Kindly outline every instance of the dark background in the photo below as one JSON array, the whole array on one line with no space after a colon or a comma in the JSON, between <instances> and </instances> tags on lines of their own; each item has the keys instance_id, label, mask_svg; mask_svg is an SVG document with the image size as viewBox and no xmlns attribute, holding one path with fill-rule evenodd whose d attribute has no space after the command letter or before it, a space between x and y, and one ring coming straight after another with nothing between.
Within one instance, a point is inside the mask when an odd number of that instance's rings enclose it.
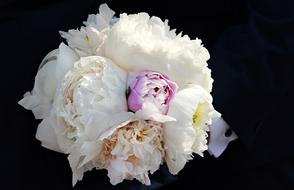
<instances>
[{"instance_id":1,"label":"dark background","mask_svg":"<svg viewBox=\"0 0 294 190\"><path fill-rule=\"evenodd\" d=\"M57 48L60 42L64 41L59 35L58 30L66 31L80 27L90 13L97 13L100 4L106 2L117 14L125 12L130 14L132 13L145 12L163 19L168 19L171 28L177 28L177 32L183 31L183 34L187 34L192 38L198 37L202 40L205 46L211 53L212 60L208 62L214 69L214 56L220 53L214 49L221 48L216 44L222 44L221 37L233 28L239 27L248 24L250 12L248 1L236 0L174 1L119 1L75 0L0 0L0 46L1 108L1 171L0 178L2 182L2 186L11 189L71 189L71 171L66 156L43 148L35 138L35 134L39 121L35 120L31 112L25 110L17 104L25 92L33 88L34 80L39 65L43 57L50 51ZM109 188L107 176L105 171L94 171L86 173L82 182L78 182L75 189L100 189ZM246 39L246 30L240 30L239 40L241 45L237 48L251 49L242 44ZM208 187L213 187L209 180L210 173L206 172L200 180L206 180ZM197 163L194 170L184 169L185 176L193 176L197 169ZM284 6L280 8L276 7L278 11L291 11L291 7ZM217 98L216 107L221 109L222 98ZM222 83L215 82L215 87L220 91ZM287 77L293 76L294 71L290 69ZM222 177L221 180L227 180L229 186L230 178ZM162 177L160 171L154 178ZM262 9L268 11L266 3ZM212 76L218 78L213 69ZM196 156L194 164L201 158ZM130 184L139 184L136 182L126 182ZM180 181L177 185L185 185ZM167 183L163 178L162 183ZM229 106L235 106L234 102ZM101 182L105 185L101 188ZM126 186L118 186L122 189ZM206 158L212 161L213 158Z\"/></svg>"}]
</instances>

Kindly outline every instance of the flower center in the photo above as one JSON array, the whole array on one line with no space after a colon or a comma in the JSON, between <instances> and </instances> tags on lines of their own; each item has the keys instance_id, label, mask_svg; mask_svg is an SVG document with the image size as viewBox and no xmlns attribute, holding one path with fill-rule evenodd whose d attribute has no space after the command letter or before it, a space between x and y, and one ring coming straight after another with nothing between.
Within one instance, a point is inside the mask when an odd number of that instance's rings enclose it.
<instances>
[{"instance_id":1,"label":"flower center","mask_svg":"<svg viewBox=\"0 0 294 190\"><path fill-rule=\"evenodd\" d=\"M201 126L205 121L204 116L206 112L207 108L207 103L201 103L199 104L198 105L196 111L193 116L193 124L196 126L194 127Z\"/></svg>"},{"instance_id":2,"label":"flower center","mask_svg":"<svg viewBox=\"0 0 294 190\"><path fill-rule=\"evenodd\" d=\"M136 154L133 150L136 146L140 146L143 144L148 143L155 144L157 148L159 148L163 156L164 154L162 130L162 127L160 123L149 121L134 121L123 127L114 132L111 136L103 140L103 160L109 160L114 157L119 157L122 155L128 155L128 161L135 161L139 159ZM101 156L97 159L101 160Z\"/></svg>"}]
</instances>

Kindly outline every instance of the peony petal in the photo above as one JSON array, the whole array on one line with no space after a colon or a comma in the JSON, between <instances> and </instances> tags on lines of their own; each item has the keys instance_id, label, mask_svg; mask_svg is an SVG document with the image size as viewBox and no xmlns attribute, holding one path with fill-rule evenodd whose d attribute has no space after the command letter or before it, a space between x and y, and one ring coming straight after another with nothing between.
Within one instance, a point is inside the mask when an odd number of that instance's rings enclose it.
<instances>
[{"instance_id":1,"label":"peony petal","mask_svg":"<svg viewBox=\"0 0 294 190\"><path fill-rule=\"evenodd\" d=\"M151 120L163 123L170 121L176 121L176 119L175 118L168 115L164 115L159 112L157 107L152 104L147 102L142 105L142 109L138 110L135 114L135 118L146 120Z\"/></svg>"},{"instance_id":2,"label":"peony petal","mask_svg":"<svg viewBox=\"0 0 294 190\"><path fill-rule=\"evenodd\" d=\"M95 158L101 150L102 148L102 142L100 141L87 141L82 144L80 152L82 156L85 156L83 160L79 165L78 168L82 167L83 166L88 162Z\"/></svg>"},{"instance_id":3,"label":"peony petal","mask_svg":"<svg viewBox=\"0 0 294 190\"><path fill-rule=\"evenodd\" d=\"M68 161L69 161L71 169L72 169L73 176L72 177L72 185L74 186L77 182L78 181L82 180L84 172L91 170L94 166L91 164L85 165L81 167L78 167L82 161L81 156L80 149L81 151L81 144L82 143L78 142L72 146L71 147L68 151L69 151Z\"/></svg>"},{"instance_id":4,"label":"peony petal","mask_svg":"<svg viewBox=\"0 0 294 190\"><path fill-rule=\"evenodd\" d=\"M39 125L36 133L36 137L40 142L41 140L42 146L51 150L59 152L64 153L60 148L57 142L56 134L55 133L51 125L50 118L46 118L42 120L42 121Z\"/></svg>"},{"instance_id":5,"label":"peony petal","mask_svg":"<svg viewBox=\"0 0 294 190\"><path fill-rule=\"evenodd\" d=\"M46 55L41 62L41 64L39 66L38 70L39 70L48 62L53 61L51 60L56 60L59 53L59 49L54 49L56 50L53 50Z\"/></svg>"},{"instance_id":6,"label":"peony petal","mask_svg":"<svg viewBox=\"0 0 294 190\"><path fill-rule=\"evenodd\" d=\"M110 128L106 131L100 135L99 140L103 140L103 139L107 138L113 134L113 132L122 127L133 121L134 121L136 120L132 118L133 116L134 115L130 112L128 112L126 116L128 117L132 117L131 118L122 122L119 125L115 125Z\"/></svg>"},{"instance_id":7,"label":"peony petal","mask_svg":"<svg viewBox=\"0 0 294 190\"><path fill-rule=\"evenodd\" d=\"M114 11L109 8L107 4L103 3L105 4L101 4L99 8L99 14L100 14L103 19L104 17L104 19L106 23L110 23L112 18L113 18L113 17L115 13Z\"/></svg>"},{"instance_id":8,"label":"peony petal","mask_svg":"<svg viewBox=\"0 0 294 190\"><path fill-rule=\"evenodd\" d=\"M58 144L62 151L68 153L69 153L69 148L72 146L73 142L71 139L65 138L64 134L66 133L66 127L67 127L63 120L62 120L56 116L56 113L55 113L50 117L52 117L51 124L53 129L54 129L57 139Z\"/></svg>"},{"instance_id":9,"label":"peony petal","mask_svg":"<svg viewBox=\"0 0 294 190\"><path fill-rule=\"evenodd\" d=\"M124 173L128 170L127 169L123 163L122 165L122 161L118 160L112 160L110 166L107 168L108 172L108 176L112 185L115 185L122 182L125 178L126 174ZM118 168L120 169L117 169Z\"/></svg>"},{"instance_id":10,"label":"peony petal","mask_svg":"<svg viewBox=\"0 0 294 190\"><path fill-rule=\"evenodd\" d=\"M181 170L183 169L187 161L191 159L192 149L193 144L195 140L195 134L194 130L190 127L186 127L180 126L175 122L170 122L172 123L167 123L165 127L164 128L164 134L166 147L167 147L165 160L167 163L170 172L175 175L176 174Z\"/></svg>"},{"instance_id":11,"label":"peony petal","mask_svg":"<svg viewBox=\"0 0 294 190\"><path fill-rule=\"evenodd\" d=\"M55 50L49 53L43 60L39 68L40 68L35 78L34 88L31 93L27 92L22 100L18 103L27 109L32 110L34 114L36 119L43 119L49 116L52 107L52 103L56 92L56 89L59 83L63 78L65 74L70 67L70 66L77 57L72 50L62 43L59 48L58 52ZM57 59L54 57L57 56ZM56 73L56 75L53 74Z\"/></svg>"},{"instance_id":12,"label":"peony petal","mask_svg":"<svg viewBox=\"0 0 294 190\"><path fill-rule=\"evenodd\" d=\"M56 77L59 83L63 79L66 73L72 68L74 64L78 59L78 57L74 51L63 43L62 42L59 46L59 53L57 59L57 68L55 74L56 72ZM51 74L52 76L52 73Z\"/></svg>"},{"instance_id":13,"label":"peony petal","mask_svg":"<svg viewBox=\"0 0 294 190\"><path fill-rule=\"evenodd\" d=\"M112 22L115 12L109 8L107 4L101 4L99 8L99 14L94 15L94 14L89 15L87 21L85 22L83 22L85 26L90 26L95 28L99 31L101 31L106 28L110 26Z\"/></svg>"},{"instance_id":14,"label":"peony petal","mask_svg":"<svg viewBox=\"0 0 294 190\"><path fill-rule=\"evenodd\" d=\"M25 93L24 98L18 102L20 105L29 110L32 110L36 119L42 119L48 116L50 112L52 105L51 105L55 94L56 88L57 83L55 77L51 74L55 72L56 68L56 61L50 61L41 68L36 75L34 89L30 92Z\"/></svg>"},{"instance_id":15,"label":"peony petal","mask_svg":"<svg viewBox=\"0 0 294 190\"><path fill-rule=\"evenodd\" d=\"M75 146L73 147L72 148L70 155L69 153L68 160L73 173L72 182L73 187L77 182L77 181L82 180L84 171L84 170L83 166L82 168L77 168L78 164L79 164L80 160L79 148Z\"/></svg>"},{"instance_id":16,"label":"peony petal","mask_svg":"<svg viewBox=\"0 0 294 190\"><path fill-rule=\"evenodd\" d=\"M25 108L25 109L32 110L33 113L36 119L42 119L48 117L49 114L51 109L51 104L49 101L45 96L41 99L41 97L33 91L31 92L27 92L24 94L24 98L17 103Z\"/></svg>"},{"instance_id":17,"label":"peony petal","mask_svg":"<svg viewBox=\"0 0 294 190\"><path fill-rule=\"evenodd\" d=\"M154 150L152 153L152 157L151 162L153 162L149 165L151 165L150 173L152 174L159 169L160 165L162 162L162 155L160 151L158 150Z\"/></svg>"},{"instance_id":18,"label":"peony petal","mask_svg":"<svg viewBox=\"0 0 294 190\"><path fill-rule=\"evenodd\" d=\"M52 101L55 95L57 83L55 76L51 73L55 73L57 69L57 63L54 59L54 61L47 62L38 72L35 79L35 83L34 90L36 93L37 94L41 96L45 96L50 101Z\"/></svg>"}]
</instances>

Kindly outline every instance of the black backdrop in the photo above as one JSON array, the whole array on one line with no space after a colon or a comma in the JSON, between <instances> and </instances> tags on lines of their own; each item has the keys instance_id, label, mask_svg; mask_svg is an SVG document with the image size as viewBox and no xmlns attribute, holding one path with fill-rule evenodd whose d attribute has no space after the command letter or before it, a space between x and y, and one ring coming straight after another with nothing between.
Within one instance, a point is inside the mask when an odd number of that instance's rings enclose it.
<instances>
[{"instance_id":1,"label":"black backdrop","mask_svg":"<svg viewBox=\"0 0 294 190\"><path fill-rule=\"evenodd\" d=\"M128 13L147 12L151 15L158 16L163 19L168 19L171 27L183 32L193 38L200 37L208 50L212 50L222 33L230 28L247 22L248 14L247 1L227 0L183 1L119 1L75 0L0 0L0 48L1 105L1 165L1 178L3 188L8 185L9 189L71 189L71 171L66 156L43 148L34 136L39 122L35 120L32 113L23 109L17 103L25 92L33 88L34 78L41 60L51 50L57 48L62 39L59 35L58 30L68 31L68 29L79 28L89 13L96 13L100 4L106 2L117 13ZM76 185L76 189L102 189L96 178L108 181L105 171L93 171L85 174L84 180ZM210 175L206 173L202 175Z\"/></svg>"}]
</instances>

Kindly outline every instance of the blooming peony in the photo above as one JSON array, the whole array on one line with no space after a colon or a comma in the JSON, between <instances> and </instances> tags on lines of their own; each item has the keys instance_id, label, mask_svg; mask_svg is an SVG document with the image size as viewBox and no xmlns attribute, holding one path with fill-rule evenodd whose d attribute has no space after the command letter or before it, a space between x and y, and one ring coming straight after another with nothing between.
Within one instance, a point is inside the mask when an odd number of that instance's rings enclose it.
<instances>
[{"instance_id":1,"label":"blooming peony","mask_svg":"<svg viewBox=\"0 0 294 190\"><path fill-rule=\"evenodd\" d=\"M163 146L163 140L162 123L151 121L137 120L131 121L131 120L118 125L101 135L100 138L94 141L82 141L79 139L70 149L70 154L68 158L73 171L73 184L82 179L84 172L93 169L91 168L102 169L108 169L108 175L112 184L117 184L121 182L125 179L131 180L135 178L144 184L150 185L150 180L148 176L149 172L152 174L157 170L162 162L165 154L165 150Z\"/></svg>"},{"instance_id":2,"label":"blooming peony","mask_svg":"<svg viewBox=\"0 0 294 190\"><path fill-rule=\"evenodd\" d=\"M207 61L209 58L209 53L201 44L201 40L198 39L192 40L187 36L183 36L180 34L176 35L175 30L171 30L167 22L168 21L162 22L160 18L156 17L150 17L146 12L132 15L121 14L118 22L114 24L105 43L105 55L111 59L121 67L128 71L136 71L151 70L159 72L169 77L173 81L177 83L180 88L187 84L193 83L201 86L205 89L210 92L212 87L212 81L210 71L207 67Z\"/></svg>"},{"instance_id":3,"label":"blooming peony","mask_svg":"<svg viewBox=\"0 0 294 190\"><path fill-rule=\"evenodd\" d=\"M150 180L147 173L154 173L159 167L163 160L165 152L163 145L162 124L157 122L149 121L139 120L137 121L133 121L118 129L110 136L104 139L104 148L106 148L105 154L102 154L103 157L108 156L109 164L107 168L109 177L112 184L116 184L121 182L125 179L131 179L135 178L144 184L150 185Z\"/></svg>"},{"instance_id":4,"label":"blooming peony","mask_svg":"<svg viewBox=\"0 0 294 190\"><path fill-rule=\"evenodd\" d=\"M82 57L66 75L58 91L57 92L54 104L55 123L54 127L60 145L63 149L67 150L71 144L67 142L69 139L73 142L78 139L81 138L85 140L94 140L112 125L118 124L127 119L127 104L125 96L127 76L125 72L112 63L109 59L97 56L92 56L90 57Z\"/></svg>"}]
</instances>

